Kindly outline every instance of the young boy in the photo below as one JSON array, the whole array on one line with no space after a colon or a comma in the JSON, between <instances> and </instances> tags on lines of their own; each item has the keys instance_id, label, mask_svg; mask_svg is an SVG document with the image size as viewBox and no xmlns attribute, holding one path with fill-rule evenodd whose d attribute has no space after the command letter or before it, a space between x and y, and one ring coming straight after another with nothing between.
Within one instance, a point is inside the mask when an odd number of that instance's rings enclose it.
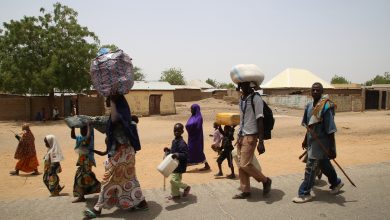
<instances>
[{"instance_id":1,"label":"young boy","mask_svg":"<svg viewBox=\"0 0 390 220\"><path fill-rule=\"evenodd\" d=\"M232 161L232 155L231 153L234 148L232 142L234 139L234 127L229 126L225 125L223 131L220 125L219 127L219 131L223 136L221 150L221 152L217 160L219 171L215 176L223 176L223 173L221 167L222 162L226 159L231 170L231 174L226 177L229 179L233 179L236 177L234 171L234 167Z\"/></svg>"},{"instance_id":2,"label":"young boy","mask_svg":"<svg viewBox=\"0 0 390 220\"><path fill-rule=\"evenodd\" d=\"M214 151L218 153L218 155L220 154L221 150L221 141L223 137L223 136L219 130L219 126L220 126L218 123L214 122L213 127L215 129L213 135L213 145L212 143L211 147Z\"/></svg>"},{"instance_id":3,"label":"young boy","mask_svg":"<svg viewBox=\"0 0 390 220\"><path fill-rule=\"evenodd\" d=\"M165 154L173 154L172 157L174 159L178 159L179 163L178 167L172 173L170 182L171 184L171 196L167 197L170 200L180 199L180 188L185 190L181 196L185 197L189 194L191 187L186 184L182 182L182 174L186 172L187 163L188 157L188 147L185 141L183 140L182 135L184 131L184 127L182 123L178 123L174 125L174 134L175 138L172 142L171 149L165 147L164 150Z\"/></svg>"}]
</instances>

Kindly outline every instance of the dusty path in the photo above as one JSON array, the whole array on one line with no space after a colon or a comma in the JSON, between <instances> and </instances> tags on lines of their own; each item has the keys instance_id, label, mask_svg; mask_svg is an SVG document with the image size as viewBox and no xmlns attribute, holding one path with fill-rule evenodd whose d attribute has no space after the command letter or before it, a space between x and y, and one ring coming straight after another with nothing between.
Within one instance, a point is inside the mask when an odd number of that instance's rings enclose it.
<instances>
[{"instance_id":1,"label":"dusty path","mask_svg":"<svg viewBox=\"0 0 390 220\"><path fill-rule=\"evenodd\" d=\"M336 118L336 123L338 130L336 137L338 152L337 161L343 166L347 167L355 165L377 163L390 160L390 111L371 111L360 113L337 113ZM178 115L145 117L140 119L138 127L142 144L142 150L137 153L137 174L143 188L152 188L161 187L163 183L163 177L157 172L156 168L162 158L162 149L170 144L173 136L172 131L174 124L178 122L185 124L190 114L189 110L191 103L176 103ZM275 176L293 173L303 172L304 164L297 159L302 152L301 145L305 130L300 126L302 111L293 109L273 108L276 116L276 125L273 131L273 139L266 142L266 154L258 156L266 175ZM23 174L19 176L9 176L9 171L14 169L16 162L13 157L17 142L9 130L19 131L21 126L22 122L0 122L0 200L5 201L26 198L38 198L47 197L49 194L42 181L42 176L32 176ZM73 149L75 141L70 138L70 129L61 121L56 122L32 123L31 129L35 136L37 153L41 164L38 170L43 171L42 158L46 151L43 141L44 135L53 134L57 136L66 158L62 163L63 171L60 175L61 183L65 185L64 193L72 194L73 180L76 169L75 164L77 156ZM234 112L238 110L238 105L229 105L222 101L213 99L207 99L199 102L204 118L205 151L206 156L212 167L212 172L201 173L196 170L202 166L189 167L189 172L184 175L184 181L189 184L225 181L220 179L215 179L213 175L217 172L216 155L210 148L212 140L209 136L213 130L212 125L216 112ZM94 170L99 179L103 173L102 164L105 158L96 156L97 166ZM96 131L95 144L97 149L104 150L104 136ZM227 165L223 164L224 170L228 175Z\"/></svg>"}]
</instances>

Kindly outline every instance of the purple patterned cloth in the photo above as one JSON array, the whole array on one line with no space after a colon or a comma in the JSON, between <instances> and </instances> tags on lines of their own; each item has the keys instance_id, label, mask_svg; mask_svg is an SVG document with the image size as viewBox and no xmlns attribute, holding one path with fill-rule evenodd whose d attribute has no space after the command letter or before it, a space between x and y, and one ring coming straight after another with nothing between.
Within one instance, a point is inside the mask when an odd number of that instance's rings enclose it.
<instances>
[{"instance_id":1,"label":"purple patterned cloth","mask_svg":"<svg viewBox=\"0 0 390 220\"><path fill-rule=\"evenodd\" d=\"M189 164L193 164L202 163L206 161L206 158L204 152L204 148L203 125L203 119L200 110L200 106L197 104L193 104L190 109L193 109L194 114L190 117L188 121L187 120L186 128L188 135L189 158L188 162Z\"/></svg>"}]
</instances>

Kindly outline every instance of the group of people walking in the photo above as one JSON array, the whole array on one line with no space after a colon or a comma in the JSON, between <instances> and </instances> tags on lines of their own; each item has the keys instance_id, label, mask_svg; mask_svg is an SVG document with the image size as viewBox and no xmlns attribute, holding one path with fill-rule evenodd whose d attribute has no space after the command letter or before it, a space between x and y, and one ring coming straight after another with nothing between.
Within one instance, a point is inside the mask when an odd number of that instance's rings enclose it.
<instances>
[{"instance_id":1,"label":"group of people walking","mask_svg":"<svg viewBox=\"0 0 390 220\"><path fill-rule=\"evenodd\" d=\"M103 208L117 206L123 209L134 209L147 210L148 206L136 175L135 162L135 153L141 149L136 123L132 123L130 107L123 95L114 95L107 98L106 106L111 108L109 119L106 126L106 150L101 152L94 149L94 135L93 128L90 124L80 129L80 135L76 135L75 129L71 128L71 138L76 140L75 149L79 155L76 163L77 169L74 180L73 194L76 198L73 202L85 202L85 195L93 193L99 193L99 198L94 207L84 211L84 215L89 218L99 217ZM344 185L329 160L336 158L336 148L334 134L336 130L334 119L334 104L328 99L322 97L323 89L321 83L314 83L311 89L313 100L305 108L302 124L307 130L302 146L307 152L308 158L306 164L304 179L298 190L298 195L292 202L301 203L314 199L310 193L314 183L316 169L320 169L328 178L330 185L331 193L337 194ZM236 143L238 172L241 193L234 195L232 199L245 199L251 196L250 176L263 185L263 195L271 193L272 180L252 163L256 149L259 154L265 153L263 118L263 101L259 95L255 95L255 90L250 82L242 82L237 84L242 94L239 101L240 121ZM181 181L188 165L202 164L206 165L200 171L210 170L210 166L206 159L204 152L203 120L199 105L193 104L191 108L191 116L185 126L180 123L176 123L173 128L174 138L170 148L164 148L164 152L172 154L174 159L178 159L179 164L171 176L171 194L168 198L174 200L188 195L191 187ZM53 196L58 196L62 189L58 175L62 170L60 162L64 159L61 149L55 135L48 135L43 139L47 149L44 159L44 169L43 182ZM38 162L35 149L34 138L29 126L25 123L22 135L15 135L19 142L14 158L19 160L11 175L18 175L19 171L28 172L38 175ZM227 126L223 131L220 126L215 126L222 134L222 147L217 161L219 170L216 176L222 176L221 164L226 158L231 169L230 179L235 177L231 153L233 149L234 127ZM95 153L102 156L107 155L104 174L100 182L91 169L96 165L94 157ZM188 145L183 139L184 128L188 133ZM182 195L179 189L183 189Z\"/></svg>"}]
</instances>

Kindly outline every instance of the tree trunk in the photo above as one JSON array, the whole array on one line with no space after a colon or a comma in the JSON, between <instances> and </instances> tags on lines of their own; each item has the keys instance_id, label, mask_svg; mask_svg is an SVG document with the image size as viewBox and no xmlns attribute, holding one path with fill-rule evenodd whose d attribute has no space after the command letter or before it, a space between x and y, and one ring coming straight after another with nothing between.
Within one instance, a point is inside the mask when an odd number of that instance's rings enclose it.
<instances>
[{"instance_id":1,"label":"tree trunk","mask_svg":"<svg viewBox=\"0 0 390 220\"><path fill-rule=\"evenodd\" d=\"M54 88L53 90L52 88L49 94L49 109L48 114L49 118L48 118L49 120L52 119L52 114L55 102L54 92Z\"/></svg>"}]
</instances>

